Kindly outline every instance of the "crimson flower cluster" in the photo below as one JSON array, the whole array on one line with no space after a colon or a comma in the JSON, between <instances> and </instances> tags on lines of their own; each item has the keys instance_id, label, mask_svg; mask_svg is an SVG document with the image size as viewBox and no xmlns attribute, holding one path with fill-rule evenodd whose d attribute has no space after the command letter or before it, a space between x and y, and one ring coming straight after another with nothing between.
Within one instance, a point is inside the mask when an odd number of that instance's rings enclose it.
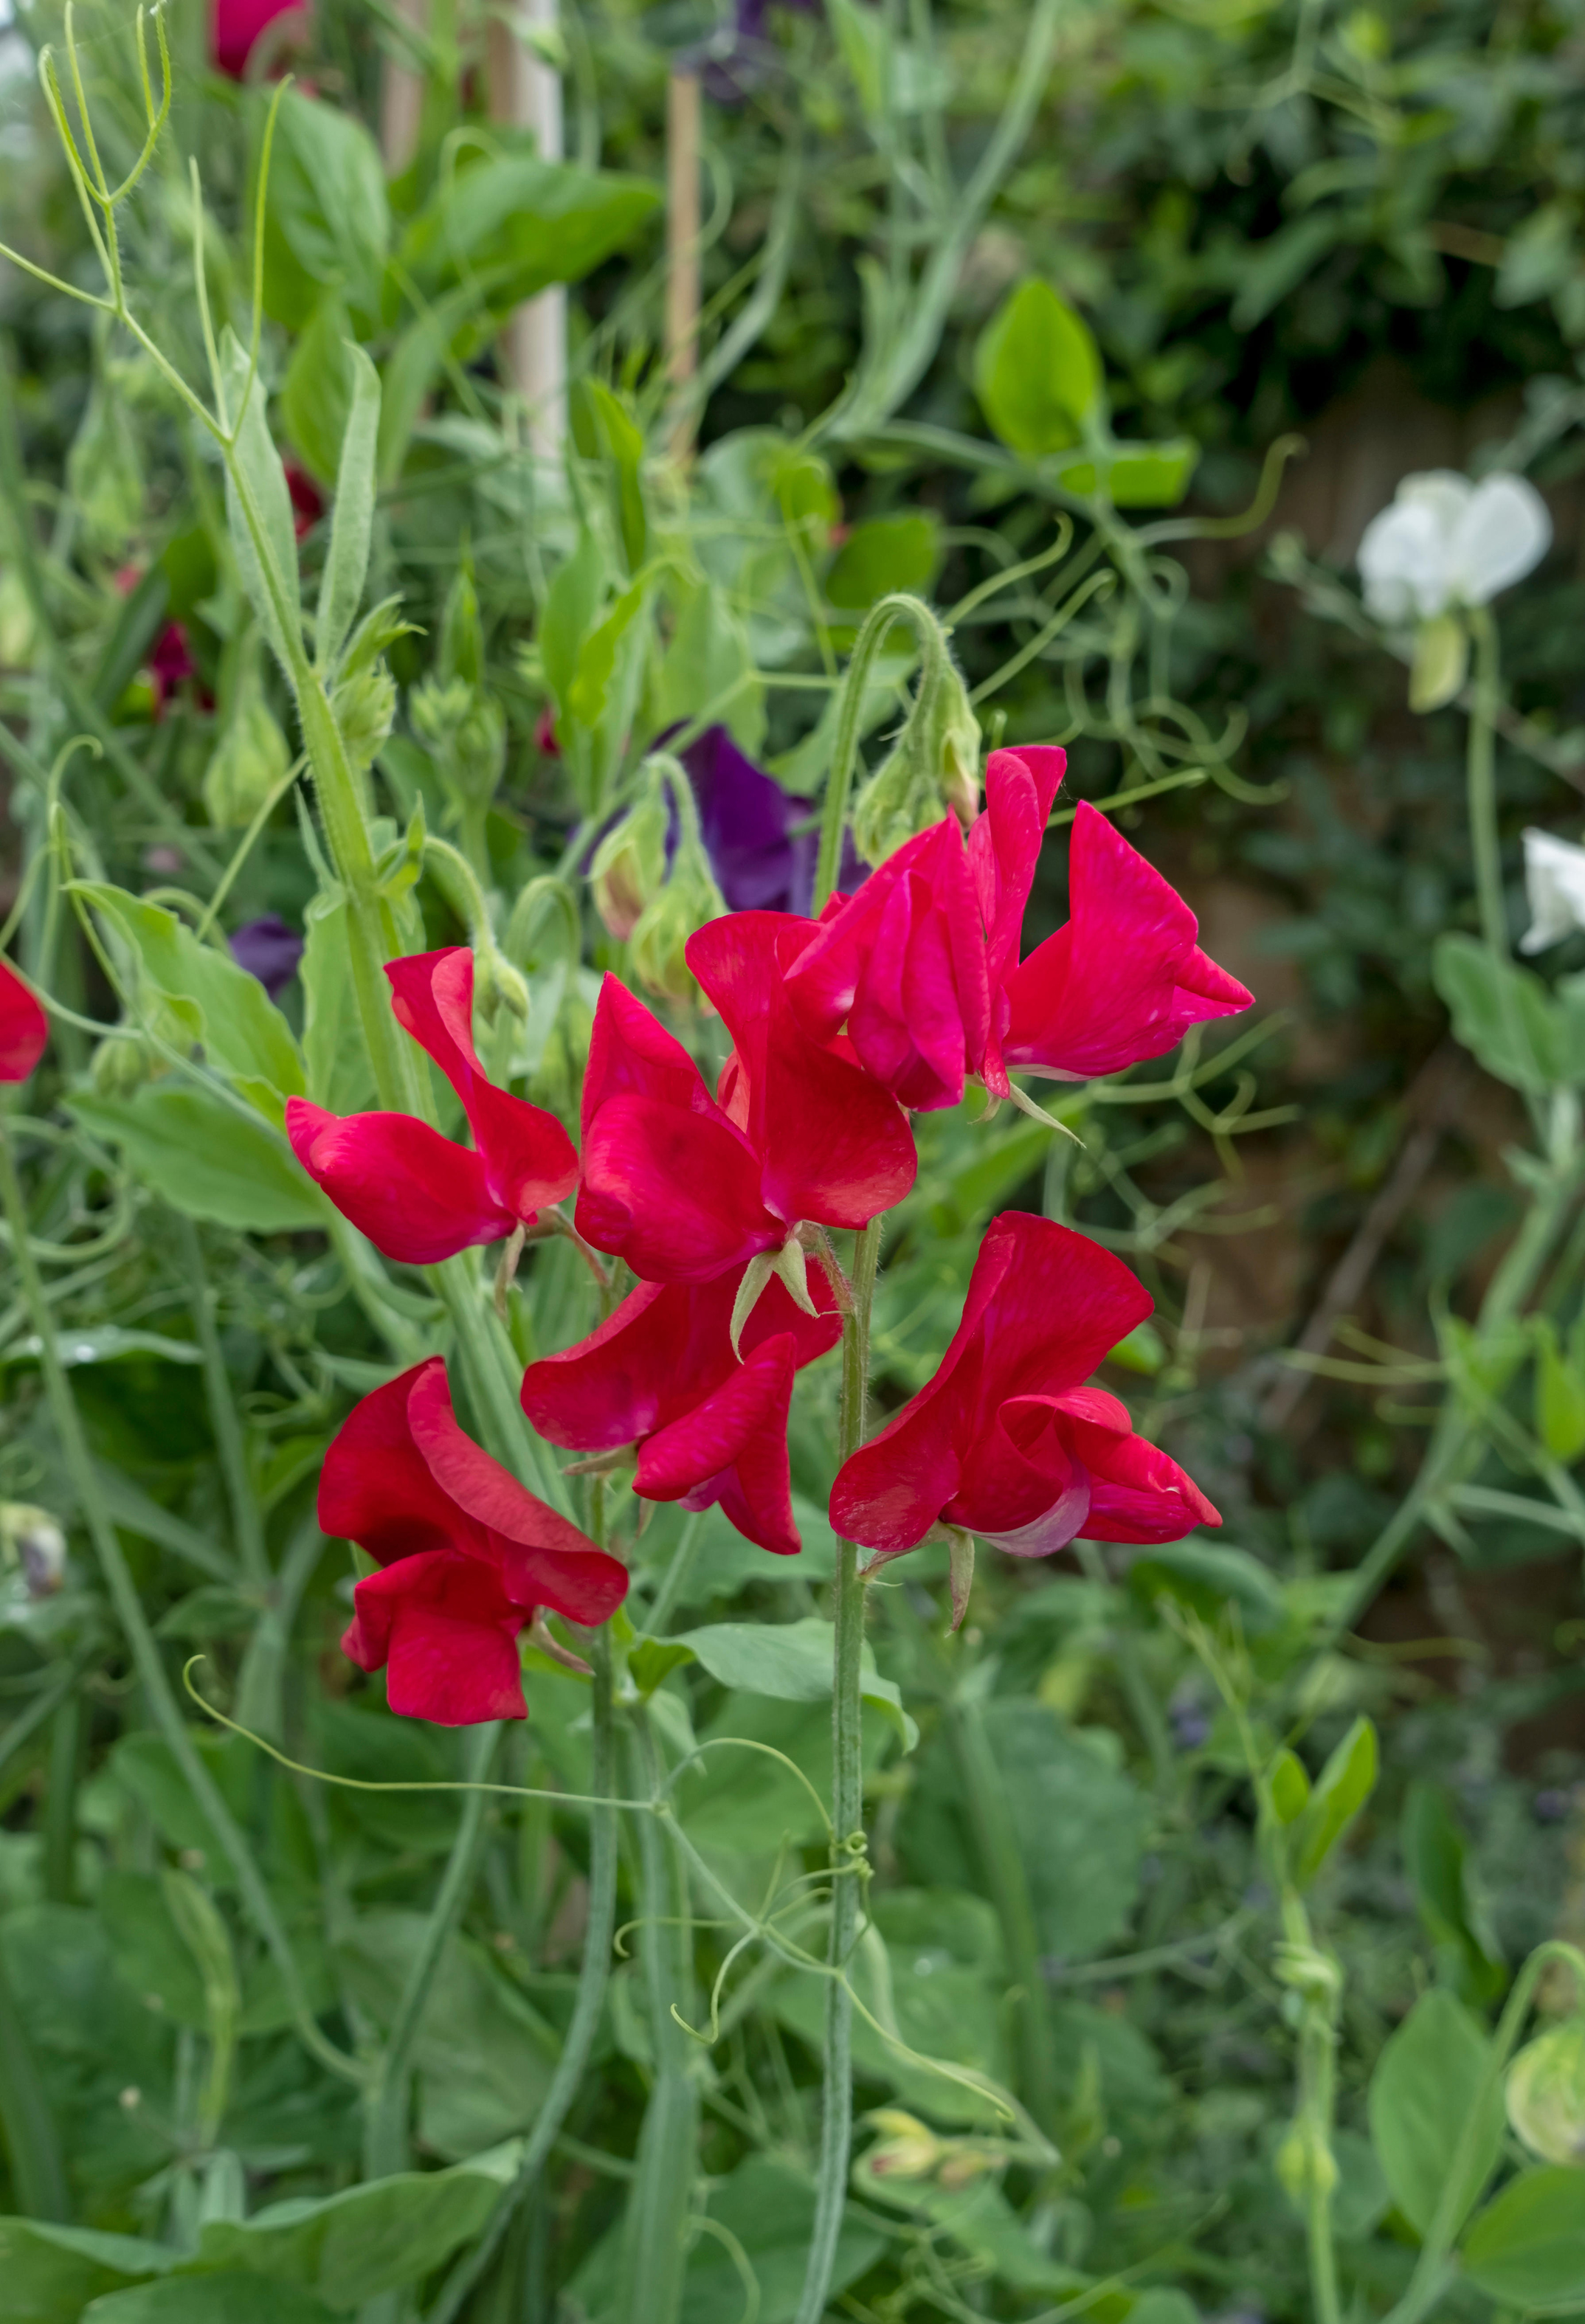
<instances>
[{"instance_id":1,"label":"crimson flower cluster","mask_svg":"<svg viewBox=\"0 0 1585 2324\"><path fill-rule=\"evenodd\" d=\"M1191 1025L1248 1007L1251 995L1199 949L1193 914L1098 812L1081 805L1073 828L1068 924L1020 960L1023 916L1065 757L1035 747L991 754L984 809L966 836L950 813L820 916L737 910L693 935L687 964L733 1044L713 1090L683 1045L612 974L601 988L584 1086L578 1155L554 1117L493 1084L472 1041L472 955L459 947L392 964L394 1014L451 1082L473 1138L468 1147L402 1113L339 1116L294 1098L287 1127L298 1159L348 1218L392 1259L422 1264L530 1229L575 1191L576 1233L630 1269L637 1286L582 1343L528 1366L521 1401L543 1439L595 1459L631 1457L639 1495L723 1512L746 1538L776 1555L797 1552L786 1434L795 1373L839 1341L847 1291L826 1231L861 1228L907 1195L917 1170L908 1112L958 1103L970 1079L1005 1097L1011 1070L1073 1080L1111 1072L1170 1049ZM1006 1213L985 1234L958 1330L933 1380L841 1469L831 1496L832 1523L881 1560L904 1554L945 1525L1023 1556L1049 1555L1076 1537L1159 1543L1220 1518L1182 1469L1134 1432L1124 1405L1086 1382L1110 1350L1149 1314L1150 1298L1120 1259L1046 1219ZM332 1443L320 1491L320 1523L368 1552L380 1570L359 1582L346 1649L364 1669L386 1666L392 1708L447 1723L524 1715L515 1637L545 1608L585 1625L605 1618L625 1593L625 1569L511 1478L458 1428L438 1358L364 1398Z\"/></svg>"}]
</instances>

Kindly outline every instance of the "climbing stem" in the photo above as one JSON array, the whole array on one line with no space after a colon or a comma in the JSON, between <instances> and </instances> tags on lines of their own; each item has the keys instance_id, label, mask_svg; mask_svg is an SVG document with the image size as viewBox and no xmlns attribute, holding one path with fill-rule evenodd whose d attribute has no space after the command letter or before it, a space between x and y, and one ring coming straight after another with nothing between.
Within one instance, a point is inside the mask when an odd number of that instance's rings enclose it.
<instances>
[{"instance_id":1,"label":"climbing stem","mask_svg":"<svg viewBox=\"0 0 1585 2324\"><path fill-rule=\"evenodd\" d=\"M836 1971L844 1971L858 1936L867 1863L863 1831L861 1689L864 1610L856 1544L838 1545L835 1593L832 1894L828 1960ZM826 1984L823 2062L821 2137L815 2219L797 2324L820 2324L826 2304L844 2209L852 2139L852 2001L845 1977L837 1973ZM865 1436L871 1318L882 1224L878 1218L858 1234L852 1273L852 1312L844 1321L839 1456L845 1462Z\"/></svg>"}]
</instances>

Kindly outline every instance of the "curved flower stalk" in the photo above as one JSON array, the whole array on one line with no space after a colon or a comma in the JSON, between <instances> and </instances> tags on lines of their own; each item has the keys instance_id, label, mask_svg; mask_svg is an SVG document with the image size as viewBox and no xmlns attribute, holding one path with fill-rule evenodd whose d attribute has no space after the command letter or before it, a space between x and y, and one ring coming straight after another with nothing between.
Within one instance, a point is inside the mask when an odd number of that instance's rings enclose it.
<instances>
[{"instance_id":1,"label":"curved flower stalk","mask_svg":"<svg viewBox=\"0 0 1585 2324\"><path fill-rule=\"evenodd\" d=\"M744 1325L735 1351L731 1329L745 1271L738 1268L702 1285L641 1285L584 1342L528 1367L521 1389L524 1411L548 1441L593 1453L636 1448L635 1492L653 1500L678 1500L691 1512L718 1505L743 1536L777 1554L796 1554L802 1546L791 1508L787 1433L794 1371L837 1345L843 1327L828 1285L817 1276L807 1285L816 1314L801 1312L780 1280L769 1281Z\"/></svg>"},{"instance_id":2,"label":"curved flower stalk","mask_svg":"<svg viewBox=\"0 0 1585 2324\"><path fill-rule=\"evenodd\" d=\"M393 1711L449 1726L526 1717L516 1637L546 1607L585 1627L604 1622L626 1596L626 1568L523 1487L461 1431L454 1416L444 1360L433 1357L361 1400L331 1444L321 1478L318 1517L325 1533L355 1542L379 1561L382 1571L355 1584L354 1619L341 1643L351 1659L367 1671L388 1667L388 1699Z\"/></svg>"},{"instance_id":3,"label":"curved flower stalk","mask_svg":"<svg viewBox=\"0 0 1585 2324\"><path fill-rule=\"evenodd\" d=\"M458 1095L475 1142L471 1152L410 1113L377 1112L342 1117L295 1096L287 1104L287 1131L299 1161L347 1218L389 1258L416 1265L443 1259L474 1245L494 1242L536 1224L539 1213L569 1194L577 1176L576 1154L556 1116L500 1088L485 1076L472 1042L474 956L466 947L456 947L394 961L386 966L395 1019L441 1069Z\"/></svg>"},{"instance_id":4,"label":"curved flower stalk","mask_svg":"<svg viewBox=\"0 0 1585 2324\"><path fill-rule=\"evenodd\" d=\"M1008 1213L991 1222L977 1256L960 1325L934 1378L883 1429L846 1461L832 1489L831 1521L840 1533L875 1551L878 1563L917 1546L938 1524L973 1535L1018 1557L1046 1557L1082 1534L1095 1541L1166 1542L1221 1520L1212 1506L1169 1456L1134 1433L1127 1408L1108 1392L1084 1385L1110 1351L1152 1312L1150 1296L1122 1261L1073 1231L1028 1213Z\"/></svg>"}]
</instances>

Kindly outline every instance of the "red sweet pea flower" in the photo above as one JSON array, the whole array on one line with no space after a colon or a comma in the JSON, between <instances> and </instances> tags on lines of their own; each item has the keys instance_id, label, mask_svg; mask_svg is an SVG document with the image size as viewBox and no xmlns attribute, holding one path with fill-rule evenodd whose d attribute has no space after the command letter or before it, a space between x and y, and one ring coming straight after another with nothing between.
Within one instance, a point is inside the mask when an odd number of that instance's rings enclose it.
<instances>
[{"instance_id":1,"label":"red sweet pea flower","mask_svg":"<svg viewBox=\"0 0 1585 2324\"><path fill-rule=\"evenodd\" d=\"M1150 1296L1121 1261L1079 1234L1039 1217L1010 1212L992 1222L976 1259L960 1326L933 1380L840 1471L831 1497L831 1520L840 1533L889 1557L916 1547L939 1518L1020 1556L1049 1555L1076 1537L1146 1543L1173 1540L1221 1517L1184 1471L1162 1452L1133 1434L1126 1406L1104 1391L1082 1385L1110 1349L1151 1312Z\"/></svg>"},{"instance_id":2,"label":"red sweet pea flower","mask_svg":"<svg viewBox=\"0 0 1585 2324\"><path fill-rule=\"evenodd\" d=\"M628 1577L622 1565L530 1492L459 1429L453 1412L444 1361L433 1357L362 1399L331 1443L321 1477L317 1516L326 1534L355 1541L384 1569L355 1584L355 1618L342 1639L344 1651L365 1671L388 1666L388 1699L392 1711L450 1726L526 1716L515 1638L538 1609L546 1606L586 1627L605 1620L625 1596Z\"/></svg>"},{"instance_id":3,"label":"red sweet pea flower","mask_svg":"<svg viewBox=\"0 0 1585 2324\"><path fill-rule=\"evenodd\" d=\"M623 1257L641 1278L665 1282L702 1282L788 1242L800 1221L857 1228L902 1198L915 1177L916 1156L906 1120L894 1102L863 1070L809 1038L795 1019L786 993L786 955L800 944L805 925L787 915L744 911L713 921L688 939L687 962L735 1040L712 1100L692 1058L614 977L606 976L595 1016L583 1101L583 1176L576 1213L578 1230L595 1246Z\"/></svg>"},{"instance_id":4,"label":"red sweet pea flower","mask_svg":"<svg viewBox=\"0 0 1585 2324\"><path fill-rule=\"evenodd\" d=\"M32 1075L48 1039L48 1022L45 1011L31 990L4 960L0 958L0 1083L21 1083Z\"/></svg>"},{"instance_id":5,"label":"red sweet pea flower","mask_svg":"<svg viewBox=\"0 0 1585 2324\"><path fill-rule=\"evenodd\" d=\"M221 71L238 80L244 77L248 57L257 39L280 15L298 13L306 23L306 11L298 11L294 0L214 0L211 24L213 55Z\"/></svg>"},{"instance_id":6,"label":"red sweet pea flower","mask_svg":"<svg viewBox=\"0 0 1585 2324\"><path fill-rule=\"evenodd\" d=\"M1092 807L1079 806L1070 856L1071 921L1019 967L1022 920L1066 752L1032 745L990 754L984 809L964 842L952 815L892 854L848 902L834 902L789 964L788 990L797 1016L815 1038L830 1041L843 1026L857 1058L908 1106L926 1111L960 1102L966 1075L978 1074L992 1095L1009 1095L1008 1067L1074 1079L1114 1071L1173 1047L1190 1024L1249 1006L1252 995L1195 948L1196 920L1181 899Z\"/></svg>"},{"instance_id":7,"label":"red sweet pea flower","mask_svg":"<svg viewBox=\"0 0 1585 2324\"><path fill-rule=\"evenodd\" d=\"M414 1116L377 1111L341 1118L299 1097L288 1100L285 1126L298 1160L347 1218L388 1257L414 1265L437 1261L473 1245L499 1240L570 1193L577 1176L577 1157L556 1117L496 1086L484 1076L471 1039L474 955L464 946L401 959L387 965L397 1019L442 1069L462 1102L477 1150L461 1147Z\"/></svg>"},{"instance_id":8,"label":"red sweet pea flower","mask_svg":"<svg viewBox=\"0 0 1585 2324\"><path fill-rule=\"evenodd\" d=\"M770 1280L742 1329L741 1362L730 1344L730 1323L742 1271L735 1269L704 1285L641 1284L591 1336L572 1349L529 1366L522 1385L522 1406L538 1432L552 1443L592 1452L638 1444L635 1490L648 1499L679 1500L691 1511L719 1504L739 1532L768 1551L788 1555L802 1548L791 1508L786 1431L794 1370L835 1346L842 1331L823 1275L808 1282L819 1315L801 1314L779 1279Z\"/></svg>"}]
</instances>

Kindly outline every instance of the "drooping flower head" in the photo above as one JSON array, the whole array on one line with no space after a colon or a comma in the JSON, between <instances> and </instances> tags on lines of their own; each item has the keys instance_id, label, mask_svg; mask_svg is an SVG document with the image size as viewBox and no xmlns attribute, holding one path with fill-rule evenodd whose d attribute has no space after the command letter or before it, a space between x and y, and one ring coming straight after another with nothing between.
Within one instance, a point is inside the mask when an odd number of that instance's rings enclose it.
<instances>
[{"instance_id":1,"label":"drooping flower head","mask_svg":"<svg viewBox=\"0 0 1585 2324\"><path fill-rule=\"evenodd\" d=\"M916 1547L938 1522L961 1529L1018 1556L1048 1556L1081 1535L1098 1540L1162 1543L1221 1520L1178 1464L1132 1431L1129 1414L1116 1397L1084 1384L1109 1351L1151 1312L1151 1298L1123 1262L1086 1238L1041 1217L1009 1212L992 1221L977 1256L960 1325L933 1379L843 1466L831 1496L831 1519L838 1532L889 1558Z\"/></svg>"},{"instance_id":2,"label":"drooping flower head","mask_svg":"<svg viewBox=\"0 0 1585 2324\"><path fill-rule=\"evenodd\" d=\"M640 1284L595 1332L577 1346L529 1366L521 1390L524 1410L539 1433L551 1443L594 1453L633 1444L638 1452L634 1489L647 1499L677 1500L696 1512L718 1504L739 1532L768 1551L790 1555L802 1547L791 1508L787 1427L795 1370L835 1346L842 1330L827 1286L816 1272L807 1281L816 1314L801 1313L779 1280L771 1279L751 1309L735 1355L729 1334L742 1271L735 1268L704 1284Z\"/></svg>"},{"instance_id":3,"label":"drooping flower head","mask_svg":"<svg viewBox=\"0 0 1585 2324\"><path fill-rule=\"evenodd\" d=\"M350 1658L369 1672L386 1666L388 1699L392 1711L448 1725L525 1717L516 1635L541 1607L588 1627L606 1619L626 1594L625 1568L532 1494L461 1430L453 1413L444 1361L432 1357L362 1399L332 1442L321 1477L317 1516L326 1534L355 1542L382 1565L355 1586L355 1617L341 1643Z\"/></svg>"},{"instance_id":4,"label":"drooping flower head","mask_svg":"<svg viewBox=\"0 0 1585 2324\"><path fill-rule=\"evenodd\" d=\"M689 1054L613 975L606 977L596 1010L583 1101L583 1174L576 1215L579 1231L595 1247L624 1258L642 1279L698 1283L788 1243L800 1222L857 1228L900 1200L915 1178L916 1157L907 1121L894 1101L862 1069L807 1037L787 999L783 948L799 942L799 924L775 914L739 912L711 923L688 940L687 963L735 1041L713 1099Z\"/></svg>"},{"instance_id":5,"label":"drooping flower head","mask_svg":"<svg viewBox=\"0 0 1585 2324\"><path fill-rule=\"evenodd\" d=\"M387 967L396 1019L443 1071L460 1100L475 1144L470 1152L412 1115L375 1111L342 1118L302 1098L288 1100L285 1126L298 1160L348 1219L388 1257L414 1265L437 1261L471 1246L502 1240L570 1193L577 1176L576 1155L556 1117L491 1083L480 1065L472 1039L473 954L466 947L455 947L392 962Z\"/></svg>"},{"instance_id":6,"label":"drooping flower head","mask_svg":"<svg viewBox=\"0 0 1585 2324\"><path fill-rule=\"evenodd\" d=\"M48 1041L48 1019L41 1005L28 986L5 961L0 958L0 1083L20 1083L31 1076Z\"/></svg>"}]
</instances>

